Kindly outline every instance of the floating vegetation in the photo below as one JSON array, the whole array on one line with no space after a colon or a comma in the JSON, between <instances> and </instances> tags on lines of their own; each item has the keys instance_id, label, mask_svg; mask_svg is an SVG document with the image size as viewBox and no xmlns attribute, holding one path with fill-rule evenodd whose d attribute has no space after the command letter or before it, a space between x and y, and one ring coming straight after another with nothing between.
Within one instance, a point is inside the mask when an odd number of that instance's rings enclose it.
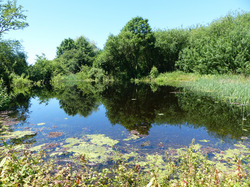
<instances>
[{"instance_id":1,"label":"floating vegetation","mask_svg":"<svg viewBox=\"0 0 250 187\"><path fill-rule=\"evenodd\" d=\"M127 141L139 139L140 137L136 135L132 134L127 138L123 139L123 141Z\"/></svg>"},{"instance_id":2,"label":"floating vegetation","mask_svg":"<svg viewBox=\"0 0 250 187\"><path fill-rule=\"evenodd\" d=\"M40 126L45 125L45 123L39 123L36 125Z\"/></svg>"},{"instance_id":3,"label":"floating vegetation","mask_svg":"<svg viewBox=\"0 0 250 187\"><path fill-rule=\"evenodd\" d=\"M87 157L90 162L97 163L102 163L106 162L110 158L111 154L113 151L112 147L120 141L114 140L102 134L94 134L92 135L87 135L81 139L75 138L68 138L64 141L67 143L61 147L67 148L67 152L72 152L74 156L83 155Z\"/></svg>"},{"instance_id":4,"label":"floating vegetation","mask_svg":"<svg viewBox=\"0 0 250 187\"><path fill-rule=\"evenodd\" d=\"M90 141L91 143L101 146L106 145L112 147L116 144L120 142L119 141L111 139L112 138L107 137L103 134L93 134L91 135L86 135L86 136Z\"/></svg>"},{"instance_id":5,"label":"floating vegetation","mask_svg":"<svg viewBox=\"0 0 250 187\"><path fill-rule=\"evenodd\" d=\"M54 138L62 136L64 133L62 132L49 132L49 138Z\"/></svg>"},{"instance_id":6,"label":"floating vegetation","mask_svg":"<svg viewBox=\"0 0 250 187\"><path fill-rule=\"evenodd\" d=\"M200 140L198 141L203 142L206 143L211 141L209 140L203 139L205 140Z\"/></svg>"},{"instance_id":7,"label":"floating vegetation","mask_svg":"<svg viewBox=\"0 0 250 187\"><path fill-rule=\"evenodd\" d=\"M6 132L5 134L1 135L1 138L5 139L3 140L12 139L17 139L21 138L25 136L35 136L36 134L35 132L31 131L15 131L13 132Z\"/></svg>"},{"instance_id":8,"label":"floating vegetation","mask_svg":"<svg viewBox=\"0 0 250 187\"><path fill-rule=\"evenodd\" d=\"M8 120L6 121L1 121L2 123L2 125L6 126L10 126L15 125L19 123L20 123L20 121L16 121Z\"/></svg>"}]
</instances>

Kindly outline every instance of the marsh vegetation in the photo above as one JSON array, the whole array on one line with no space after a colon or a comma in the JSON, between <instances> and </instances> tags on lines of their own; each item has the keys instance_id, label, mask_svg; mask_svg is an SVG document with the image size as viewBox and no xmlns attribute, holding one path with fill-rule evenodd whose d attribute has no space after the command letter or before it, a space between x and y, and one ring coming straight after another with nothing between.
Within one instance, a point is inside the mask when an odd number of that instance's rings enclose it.
<instances>
[{"instance_id":1,"label":"marsh vegetation","mask_svg":"<svg viewBox=\"0 0 250 187\"><path fill-rule=\"evenodd\" d=\"M34 65L28 65L25 54L19 41L3 40L3 33L28 27L22 6L17 6L16 1L0 1L0 8L0 160L0 186L47 186L184 186L249 186L249 176L250 101L250 36L250 12L233 12L206 25L200 25L186 28L163 30L152 30L147 19L140 17L133 18L123 27L118 35L110 35L103 49L98 49L94 43L86 37L80 36L74 40L70 38L64 39L57 48L56 59L48 60L45 54L38 56Z\"/></svg>"}]
</instances>

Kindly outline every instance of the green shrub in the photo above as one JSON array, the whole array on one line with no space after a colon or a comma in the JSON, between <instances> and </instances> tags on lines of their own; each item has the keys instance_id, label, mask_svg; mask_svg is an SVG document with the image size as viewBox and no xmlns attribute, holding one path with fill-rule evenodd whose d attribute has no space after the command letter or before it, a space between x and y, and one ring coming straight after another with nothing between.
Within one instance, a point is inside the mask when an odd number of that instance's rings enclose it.
<instances>
[{"instance_id":1,"label":"green shrub","mask_svg":"<svg viewBox=\"0 0 250 187\"><path fill-rule=\"evenodd\" d=\"M152 78L156 78L159 74L158 69L154 66L153 66L150 72L150 77Z\"/></svg>"},{"instance_id":2,"label":"green shrub","mask_svg":"<svg viewBox=\"0 0 250 187\"><path fill-rule=\"evenodd\" d=\"M7 90L3 83L3 82L0 78L0 111L5 109L5 107L7 107L10 101L11 97L7 94Z\"/></svg>"},{"instance_id":3,"label":"green shrub","mask_svg":"<svg viewBox=\"0 0 250 187\"><path fill-rule=\"evenodd\" d=\"M12 79L11 87L20 88L26 87L30 87L32 82L33 81L29 80L29 77L25 77L25 76L23 73L21 76L14 74L9 75L13 78Z\"/></svg>"}]
</instances>

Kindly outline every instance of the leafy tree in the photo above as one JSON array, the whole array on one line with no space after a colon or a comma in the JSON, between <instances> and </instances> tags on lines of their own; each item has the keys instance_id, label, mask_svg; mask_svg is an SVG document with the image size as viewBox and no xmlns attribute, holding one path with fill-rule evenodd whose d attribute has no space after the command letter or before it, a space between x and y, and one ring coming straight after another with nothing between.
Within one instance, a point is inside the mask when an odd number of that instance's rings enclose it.
<instances>
[{"instance_id":1,"label":"leafy tree","mask_svg":"<svg viewBox=\"0 0 250 187\"><path fill-rule=\"evenodd\" d=\"M65 51L70 51L68 50L74 49L76 48L75 43L75 41L73 39L69 38L68 39L64 39L61 43L59 47L57 47L57 53L56 51L57 57L59 57L63 54L64 54Z\"/></svg>"},{"instance_id":2,"label":"leafy tree","mask_svg":"<svg viewBox=\"0 0 250 187\"><path fill-rule=\"evenodd\" d=\"M169 30L159 30L154 33L156 38L156 41L155 46L158 51L158 56L157 56L155 65L159 71L159 72L174 71L175 69L175 64L179 57L179 53L183 50L182 49L186 47L188 39L189 33L189 31L184 29L173 29Z\"/></svg>"},{"instance_id":3,"label":"leafy tree","mask_svg":"<svg viewBox=\"0 0 250 187\"><path fill-rule=\"evenodd\" d=\"M155 54L154 43L155 45L155 38L147 19L143 19L142 17L135 17L127 23L118 36L110 35L107 41L105 46L104 51L101 55L97 60L96 64L107 72L116 77L134 78L143 76L148 75L153 65Z\"/></svg>"},{"instance_id":4,"label":"leafy tree","mask_svg":"<svg viewBox=\"0 0 250 187\"><path fill-rule=\"evenodd\" d=\"M25 22L26 18L27 17L23 14L24 12L22 8L24 7L20 6L17 6L16 1L17 0L9 0L5 3L4 4L2 0L0 2L0 35L4 32L12 30L15 30L22 29L28 26L28 23Z\"/></svg>"},{"instance_id":5,"label":"leafy tree","mask_svg":"<svg viewBox=\"0 0 250 187\"><path fill-rule=\"evenodd\" d=\"M36 81L43 81L44 83L48 83L50 81L53 74L54 68L52 62L48 60L44 54L40 55L42 56L37 55L37 57L36 61L34 65L29 67L29 75L31 80Z\"/></svg>"},{"instance_id":6,"label":"leafy tree","mask_svg":"<svg viewBox=\"0 0 250 187\"><path fill-rule=\"evenodd\" d=\"M58 55L57 62L58 62L64 65L68 72L72 73L76 73L80 71L81 70L81 66L87 65L88 66L92 66L94 60L98 52L98 51L97 47L86 38L82 36L78 38L75 41L69 38L70 39L65 39L57 49L57 57Z\"/></svg>"},{"instance_id":7,"label":"leafy tree","mask_svg":"<svg viewBox=\"0 0 250 187\"><path fill-rule=\"evenodd\" d=\"M21 74L26 72L27 67L26 56L24 52L23 53L22 48L19 42L17 41L0 41L0 79L2 79L3 80L5 85L9 86L11 82L11 74L16 74L20 76Z\"/></svg>"}]
</instances>

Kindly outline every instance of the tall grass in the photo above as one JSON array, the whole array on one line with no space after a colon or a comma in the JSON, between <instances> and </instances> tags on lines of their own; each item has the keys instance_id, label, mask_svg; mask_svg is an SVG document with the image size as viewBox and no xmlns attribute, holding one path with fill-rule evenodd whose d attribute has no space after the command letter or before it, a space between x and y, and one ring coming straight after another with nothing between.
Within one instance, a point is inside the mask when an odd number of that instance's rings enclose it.
<instances>
[{"instance_id":1,"label":"tall grass","mask_svg":"<svg viewBox=\"0 0 250 187\"><path fill-rule=\"evenodd\" d=\"M207 96L215 97L217 99L227 102L231 104L244 105L250 105L250 77L246 77L242 75L202 75L191 73L186 73L178 71L176 72L160 74L157 78L151 81L159 85L170 85L179 86L194 92L198 92Z\"/></svg>"},{"instance_id":2,"label":"tall grass","mask_svg":"<svg viewBox=\"0 0 250 187\"><path fill-rule=\"evenodd\" d=\"M204 76L197 80L189 83L185 84L185 87L193 91L200 92L204 93L208 95L232 104L241 105L250 105L250 77L246 77L239 75L213 75L209 76Z\"/></svg>"}]
</instances>

